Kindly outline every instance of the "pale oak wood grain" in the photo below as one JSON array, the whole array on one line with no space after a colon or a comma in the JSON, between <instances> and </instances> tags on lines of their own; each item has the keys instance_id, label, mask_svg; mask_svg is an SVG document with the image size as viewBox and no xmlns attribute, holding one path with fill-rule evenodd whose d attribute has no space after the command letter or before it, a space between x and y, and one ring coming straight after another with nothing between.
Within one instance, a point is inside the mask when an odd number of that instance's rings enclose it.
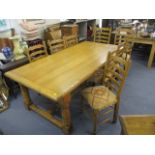
<instances>
[{"instance_id":1,"label":"pale oak wood grain","mask_svg":"<svg viewBox=\"0 0 155 155\"><path fill-rule=\"evenodd\" d=\"M23 85L32 89L49 98L56 101L63 96L69 93L86 80L100 67L106 62L106 59L109 51L113 51L117 49L117 45L104 44L92 42L84 42L69 48L65 49L58 53L46 57L31 63L24 66L8 72L5 75L15 81Z\"/></svg>"},{"instance_id":2,"label":"pale oak wood grain","mask_svg":"<svg viewBox=\"0 0 155 155\"><path fill-rule=\"evenodd\" d=\"M60 52L54 54L43 58L33 62L24 66L8 72L5 75L13 80L14 80L20 84L21 89L24 101L27 108L36 112L40 115L54 124L63 130L65 134L70 133L72 125L71 122L70 106L71 100L71 92L75 89L86 80L99 68L106 62L107 54L108 56L109 51L114 51L117 49L117 45L104 44L92 42L84 42L65 49ZM61 110L62 118L59 120L46 110L44 110L36 105L32 103L30 97L28 93L28 88L30 88L52 100L56 101L61 106Z\"/></svg>"}]
</instances>

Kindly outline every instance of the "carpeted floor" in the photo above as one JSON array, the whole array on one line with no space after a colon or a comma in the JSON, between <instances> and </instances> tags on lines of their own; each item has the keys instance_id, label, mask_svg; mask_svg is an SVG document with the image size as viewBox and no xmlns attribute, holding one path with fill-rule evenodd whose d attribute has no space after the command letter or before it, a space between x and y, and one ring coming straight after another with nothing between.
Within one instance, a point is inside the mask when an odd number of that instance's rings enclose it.
<instances>
[{"instance_id":1,"label":"carpeted floor","mask_svg":"<svg viewBox=\"0 0 155 155\"><path fill-rule=\"evenodd\" d=\"M155 114L155 65L149 70L146 66L148 57L141 57L133 56L133 61L132 66L127 79L121 98L120 110L120 114ZM9 135L28 135L26 134L35 135L59 135L63 134L61 130L37 114L31 111L26 110L23 104L22 98L20 94L15 98L10 99L10 108L6 111L0 114L0 129L4 134ZM74 129L72 134L78 135L80 134L85 135L90 134L92 127L92 123L90 119L84 114L79 114L79 104L80 100L79 93L73 97L71 106L72 118L73 125ZM98 134L109 135L116 135L120 134L120 126L119 121L115 124L109 124L103 125L98 128ZM45 105L49 107L51 106L51 102L45 98L34 92L31 92L32 99L37 102L41 105L41 103L46 103Z\"/></svg>"}]
</instances>

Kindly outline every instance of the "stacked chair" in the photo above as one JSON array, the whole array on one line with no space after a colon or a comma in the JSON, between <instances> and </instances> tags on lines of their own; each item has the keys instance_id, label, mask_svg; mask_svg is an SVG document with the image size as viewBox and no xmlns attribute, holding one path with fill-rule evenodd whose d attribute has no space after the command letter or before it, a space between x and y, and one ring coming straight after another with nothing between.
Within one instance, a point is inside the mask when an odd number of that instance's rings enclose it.
<instances>
[{"instance_id":1,"label":"stacked chair","mask_svg":"<svg viewBox=\"0 0 155 155\"><path fill-rule=\"evenodd\" d=\"M68 47L70 47L77 44L78 42L77 30L78 30L76 25L73 25L74 28L76 28L72 30L72 27L65 25L61 27L61 25L59 24L55 24L57 25L54 25L46 29L44 34L48 49L48 52L51 54L55 54L53 53L59 52L64 49Z\"/></svg>"},{"instance_id":2,"label":"stacked chair","mask_svg":"<svg viewBox=\"0 0 155 155\"><path fill-rule=\"evenodd\" d=\"M60 39L48 40L47 43L50 50L50 53L53 54L62 50L69 47L76 45L78 43L78 39L77 35L70 35L68 36L64 36L64 37Z\"/></svg>"},{"instance_id":3,"label":"stacked chair","mask_svg":"<svg viewBox=\"0 0 155 155\"><path fill-rule=\"evenodd\" d=\"M69 36L64 36L64 39L66 47L70 47L75 45L78 44L78 39L77 35L71 35Z\"/></svg>"},{"instance_id":4,"label":"stacked chair","mask_svg":"<svg viewBox=\"0 0 155 155\"><path fill-rule=\"evenodd\" d=\"M50 50L51 55L52 54L60 51L64 49L65 47L65 43L63 39L57 39L53 40L48 40L48 42L47 43Z\"/></svg>"},{"instance_id":5,"label":"stacked chair","mask_svg":"<svg viewBox=\"0 0 155 155\"><path fill-rule=\"evenodd\" d=\"M117 120L119 108L120 96L122 91L123 85L124 87L126 76L127 78L128 73L131 63L131 59L128 59L128 56L124 57L124 55L128 55L128 50L127 52L125 47L112 52L109 52L109 53L105 67L103 76L103 80L102 84L96 86L92 86L84 89L82 92L82 97L83 101L86 100L87 104L91 108L93 116L93 134L97 134L96 133L97 124L106 123L110 121L110 120L111 119L106 116L109 116L112 111L113 113L113 117L112 122L116 122ZM98 117L101 112L103 112L104 120L100 122L98 121ZM82 102L82 105L84 105L84 102Z\"/></svg>"},{"instance_id":6,"label":"stacked chair","mask_svg":"<svg viewBox=\"0 0 155 155\"><path fill-rule=\"evenodd\" d=\"M54 24L54 25L47 27L44 32L44 36L45 40L50 40L61 39L62 35L61 29L60 28L60 24Z\"/></svg>"},{"instance_id":7,"label":"stacked chair","mask_svg":"<svg viewBox=\"0 0 155 155\"><path fill-rule=\"evenodd\" d=\"M111 35L111 31L113 30L109 27L104 27L102 28L95 28L94 33L94 41L96 42L108 44L110 43Z\"/></svg>"},{"instance_id":8,"label":"stacked chair","mask_svg":"<svg viewBox=\"0 0 155 155\"><path fill-rule=\"evenodd\" d=\"M28 47L27 54L29 61L29 62L33 62L37 60L47 56L48 54L46 48L45 42L40 39L36 39L36 40L27 41Z\"/></svg>"}]
</instances>

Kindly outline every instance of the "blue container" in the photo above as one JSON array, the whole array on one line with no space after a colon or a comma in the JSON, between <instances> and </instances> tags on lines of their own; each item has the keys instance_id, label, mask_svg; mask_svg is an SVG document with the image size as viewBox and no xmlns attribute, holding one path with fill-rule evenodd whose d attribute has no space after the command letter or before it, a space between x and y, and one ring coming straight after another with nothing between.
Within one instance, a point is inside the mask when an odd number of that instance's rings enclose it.
<instances>
[{"instance_id":1,"label":"blue container","mask_svg":"<svg viewBox=\"0 0 155 155\"><path fill-rule=\"evenodd\" d=\"M6 58L8 59L9 58L12 56L12 51L10 47L5 47L1 49L1 50Z\"/></svg>"}]
</instances>

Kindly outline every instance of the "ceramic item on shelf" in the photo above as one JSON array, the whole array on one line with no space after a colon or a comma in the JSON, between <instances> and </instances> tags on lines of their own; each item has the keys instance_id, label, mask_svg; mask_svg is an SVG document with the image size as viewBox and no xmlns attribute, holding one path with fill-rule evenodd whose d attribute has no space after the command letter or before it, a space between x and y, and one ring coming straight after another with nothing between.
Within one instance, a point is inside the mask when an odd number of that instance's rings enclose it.
<instances>
[{"instance_id":1,"label":"ceramic item on shelf","mask_svg":"<svg viewBox=\"0 0 155 155\"><path fill-rule=\"evenodd\" d=\"M21 49L20 42L20 37L17 35L10 38L11 39L13 43L13 48L14 46L13 51L14 55L14 59L17 60L25 57L24 53L24 49L22 47Z\"/></svg>"},{"instance_id":2,"label":"ceramic item on shelf","mask_svg":"<svg viewBox=\"0 0 155 155\"><path fill-rule=\"evenodd\" d=\"M7 59L11 59L13 55L13 53L10 47L5 47L1 49L1 50L6 58Z\"/></svg>"}]
</instances>

